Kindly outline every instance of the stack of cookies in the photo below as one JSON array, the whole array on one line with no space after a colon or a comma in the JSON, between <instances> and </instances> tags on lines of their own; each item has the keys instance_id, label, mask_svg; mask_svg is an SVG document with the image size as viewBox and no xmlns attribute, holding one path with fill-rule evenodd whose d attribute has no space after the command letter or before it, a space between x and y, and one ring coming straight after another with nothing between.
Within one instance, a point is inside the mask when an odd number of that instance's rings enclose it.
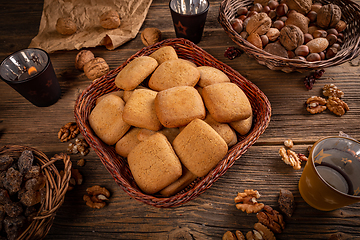
<instances>
[{"instance_id":1,"label":"stack of cookies","mask_svg":"<svg viewBox=\"0 0 360 240\"><path fill-rule=\"evenodd\" d=\"M219 69L208 66L197 66L190 61L179 58L174 48L170 46L163 46L148 56L139 56L126 65L118 74L115 79L115 83L119 90L105 95L97 99L96 105L89 116L89 123L94 132L104 143L114 146L117 153L128 160L130 170L139 188L146 194L159 194L164 197L168 197L182 190L197 178L206 176L226 155L229 148L237 143L237 134L244 135L250 131L253 117L251 105L245 93Z\"/></svg>"}]
</instances>

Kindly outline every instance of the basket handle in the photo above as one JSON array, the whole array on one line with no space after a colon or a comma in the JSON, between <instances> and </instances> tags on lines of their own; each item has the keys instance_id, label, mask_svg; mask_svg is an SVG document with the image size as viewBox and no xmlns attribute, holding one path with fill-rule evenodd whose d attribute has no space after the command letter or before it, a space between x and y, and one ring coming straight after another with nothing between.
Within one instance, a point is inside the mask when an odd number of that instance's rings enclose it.
<instances>
[{"instance_id":1,"label":"basket handle","mask_svg":"<svg viewBox=\"0 0 360 240\"><path fill-rule=\"evenodd\" d=\"M44 202L43 207L44 208L39 211L39 215L33 219L41 219L49 217L51 215L53 215L62 204L64 200L69 184L70 176L71 178L71 173L72 163L69 156L64 153L54 155L49 162L46 163L41 167L45 174L48 180L46 186L46 194ZM62 160L64 164L64 174L60 174L54 164L57 160Z\"/></svg>"}]
</instances>

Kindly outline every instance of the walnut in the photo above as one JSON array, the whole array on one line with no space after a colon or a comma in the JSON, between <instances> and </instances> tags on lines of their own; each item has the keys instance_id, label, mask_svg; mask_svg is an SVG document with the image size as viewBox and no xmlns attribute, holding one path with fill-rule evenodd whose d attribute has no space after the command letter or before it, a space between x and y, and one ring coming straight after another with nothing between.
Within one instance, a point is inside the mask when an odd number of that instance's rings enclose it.
<instances>
[{"instance_id":1,"label":"walnut","mask_svg":"<svg viewBox=\"0 0 360 240\"><path fill-rule=\"evenodd\" d=\"M286 25L281 29L279 38L280 42L286 49L291 51L292 50L296 49L296 48L304 43L304 35L301 29L298 27L294 25Z\"/></svg>"},{"instance_id":2,"label":"walnut","mask_svg":"<svg viewBox=\"0 0 360 240\"><path fill-rule=\"evenodd\" d=\"M56 23L56 31L63 35L70 35L74 34L77 30L77 27L74 21L70 18L59 18Z\"/></svg>"},{"instance_id":3,"label":"walnut","mask_svg":"<svg viewBox=\"0 0 360 240\"><path fill-rule=\"evenodd\" d=\"M109 71L109 67L105 60L103 58L97 57L93 59L92 59L84 65L84 70L85 74L90 80L94 80L102 76L108 72Z\"/></svg>"},{"instance_id":4,"label":"walnut","mask_svg":"<svg viewBox=\"0 0 360 240\"><path fill-rule=\"evenodd\" d=\"M86 205L92 208L100 209L106 206L106 204L104 201L108 200L109 196L110 198L110 193L106 188L96 185L86 189L87 193L88 194L83 196L83 200L86 201Z\"/></svg>"},{"instance_id":5,"label":"walnut","mask_svg":"<svg viewBox=\"0 0 360 240\"><path fill-rule=\"evenodd\" d=\"M76 185L81 185L83 181L83 177L81 173L80 173L78 169L76 169L72 168L71 171L71 178L70 176L68 191L73 190ZM61 171L60 175L64 176L63 175L63 171Z\"/></svg>"},{"instance_id":6,"label":"walnut","mask_svg":"<svg viewBox=\"0 0 360 240\"><path fill-rule=\"evenodd\" d=\"M160 41L162 37L162 34L160 30L156 28L146 28L142 31L141 35L141 39L144 45L147 46L152 45Z\"/></svg>"},{"instance_id":7,"label":"walnut","mask_svg":"<svg viewBox=\"0 0 360 240\"><path fill-rule=\"evenodd\" d=\"M114 10L110 10L108 11L103 13L100 17L100 23L103 28L108 29L115 29L119 27L121 23L119 14Z\"/></svg>"},{"instance_id":8,"label":"walnut","mask_svg":"<svg viewBox=\"0 0 360 240\"><path fill-rule=\"evenodd\" d=\"M298 156L301 161L308 161L308 159L304 154L300 153L298 153Z\"/></svg>"},{"instance_id":9,"label":"walnut","mask_svg":"<svg viewBox=\"0 0 360 240\"><path fill-rule=\"evenodd\" d=\"M304 15L306 15L311 9L312 4L312 0L285 0L284 2L288 5L289 9L291 9L295 10L300 13Z\"/></svg>"},{"instance_id":10,"label":"walnut","mask_svg":"<svg viewBox=\"0 0 360 240\"><path fill-rule=\"evenodd\" d=\"M58 138L62 141L60 142L65 142L70 140L76 137L80 132L80 131L76 123L77 122L69 122L62 127L58 133Z\"/></svg>"},{"instance_id":11,"label":"walnut","mask_svg":"<svg viewBox=\"0 0 360 240\"><path fill-rule=\"evenodd\" d=\"M298 156L295 152L289 149L287 150L283 147L282 146L279 150L279 153L282 159L286 164L291 165L294 169L298 170L301 169L301 161Z\"/></svg>"},{"instance_id":12,"label":"walnut","mask_svg":"<svg viewBox=\"0 0 360 240\"><path fill-rule=\"evenodd\" d=\"M295 202L294 197L291 191L284 189L280 189L280 192L278 200L280 210L286 215L289 217L291 217L295 209Z\"/></svg>"},{"instance_id":13,"label":"walnut","mask_svg":"<svg viewBox=\"0 0 360 240\"><path fill-rule=\"evenodd\" d=\"M276 239L273 232L265 226L262 224L258 222L259 223L255 223L253 231L249 231L246 235L247 240L276 240Z\"/></svg>"},{"instance_id":14,"label":"walnut","mask_svg":"<svg viewBox=\"0 0 360 240\"><path fill-rule=\"evenodd\" d=\"M246 30L249 34L256 33L260 35L266 34L270 28L272 23L271 18L265 13L258 13L260 14L256 14L250 17L246 26Z\"/></svg>"},{"instance_id":15,"label":"walnut","mask_svg":"<svg viewBox=\"0 0 360 240\"><path fill-rule=\"evenodd\" d=\"M238 193L234 200L236 204L236 208L246 212L247 213L256 213L260 211L264 206L264 204L262 203L258 203L257 200L260 196L259 192L255 190L250 189L248 190L244 190L244 192L242 193Z\"/></svg>"},{"instance_id":16,"label":"walnut","mask_svg":"<svg viewBox=\"0 0 360 240\"><path fill-rule=\"evenodd\" d=\"M322 6L319 10L317 14L317 25L323 28L326 28L335 27L338 22L340 21L341 17L341 11L340 7L334 4L329 4Z\"/></svg>"},{"instance_id":17,"label":"walnut","mask_svg":"<svg viewBox=\"0 0 360 240\"><path fill-rule=\"evenodd\" d=\"M327 101L326 105L329 110L335 114L339 116L341 116L346 113L345 112L349 110L349 108L347 104L339 98L330 96Z\"/></svg>"},{"instance_id":18,"label":"walnut","mask_svg":"<svg viewBox=\"0 0 360 240\"><path fill-rule=\"evenodd\" d=\"M344 95L344 93L333 84L326 84L325 86L324 84L323 91L323 95L327 97L334 96L332 97L342 98Z\"/></svg>"},{"instance_id":19,"label":"walnut","mask_svg":"<svg viewBox=\"0 0 360 240\"><path fill-rule=\"evenodd\" d=\"M290 139L288 139L284 141L284 146L288 148L292 148L294 145L292 140Z\"/></svg>"},{"instance_id":20,"label":"walnut","mask_svg":"<svg viewBox=\"0 0 360 240\"><path fill-rule=\"evenodd\" d=\"M83 71L84 69L84 65L91 60L95 58L93 53L89 50L81 50L76 56L75 61L75 65L76 69Z\"/></svg>"},{"instance_id":21,"label":"walnut","mask_svg":"<svg viewBox=\"0 0 360 240\"><path fill-rule=\"evenodd\" d=\"M75 143L69 143L67 150L69 154L75 154L79 153L83 156L87 155L88 154L90 150L89 151L89 146L87 142L83 139L77 138L75 139Z\"/></svg>"},{"instance_id":22,"label":"walnut","mask_svg":"<svg viewBox=\"0 0 360 240\"><path fill-rule=\"evenodd\" d=\"M266 205L265 205L262 212L257 213L257 217L260 223L261 223L275 233L281 233L285 228L285 224L283 218L283 216L277 211L271 208L270 206Z\"/></svg>"},{"instance_id":23,"label":"walnut","mask_svg":"<svg viewBox=\"0 0 360 240\"><path fill-rule=\"evenodd\" d=\"M230 231L228 231L223 235L222 240L237 240L236 235Z\"/></svg>"},{"instance_id":24,"label":"walnut","mask_svg":"<svg viewBox=\"0 0 360 240\"><path fill-rule=\"evenodd\" d=\"M317 96L313 96L306 100L307 111L311 113L312 114L320 113L324 111L326 108L326 99Z\"/></svg>"}]
</instances>

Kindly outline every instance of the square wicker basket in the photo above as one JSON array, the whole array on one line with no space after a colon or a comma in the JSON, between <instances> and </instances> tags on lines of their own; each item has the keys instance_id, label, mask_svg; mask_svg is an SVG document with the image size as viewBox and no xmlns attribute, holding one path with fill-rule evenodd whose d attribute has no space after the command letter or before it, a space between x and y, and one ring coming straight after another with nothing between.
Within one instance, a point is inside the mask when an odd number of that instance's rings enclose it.
<instances>
[{"instance_id":1,"label":"square wicker basket","mask_svg":"<svg viewBox=\"0 0 360 240\"><path fill-rule=\"evenodd\" d=\"M347 27L344 32L344 41L341 49L333 58L326 60L311 62L302 60L285 58L270 54L263 50L256 47L240 36L232 27L230 22L236 17L236 12L238 8L243 6L247 7L253 5L253 0L223 0L220 5L218 20L230 38L248 55L255 58L259 64L267 66L270 70L280 70L284 72L291 72L295 71L302 72L334 66L338 65L356 58L360 53L359 42L360 44L360 6L350 0L334 0L330 1L326 0L319 0L313 1L328 5L330 3L338 5L341 9L342 13L342 18L347 23Z\"/></svg>"},{"instance_id":2,"label":"square wicker basket","mask_svg":"<svg viewBox=\"0 0 360 240\"><path fill-rule=\"evenodd\" d=\"M64 202L66 192L68 188L69 182L71 175L71 170L72 164L69 156L62 153L50 159L42 152L30 147L15 145L11 145L7 146L3 146L0 150L0 156L8 155L14 158L18 159L21 154L24 150L32 151L34 158L34 163L40 166L42 171L46 178L45 188L46 192L45 198L42 200L40 208L32 221L27 227L17 238L17 240L36 240L43 239L49 231L53 223L57 211ZM64 165L64 173L62 176L54 164L57 161L63 161Z\"/></svg>"},{"instance_id":3,"label":"square wicker basket","mask_svg":"<svg viewBox=\"0 0 360 240\"><path fill-rule=\"evenodd\" d=\"M235 163L260 136L265 130L269 124L271 113L271 108L270 103L267 98L261 90L251 82L246 79L236 71L216 59L190 41L183 39L177 38L175 39L168 39L151 46L142 49L132 56L119 67L111 71L88 86L77 99L74 112L76 120L81 132L89 144L95 151L106 168L110 173L118 185L128 194L132 197L142 202L157 207L162 208L177 206L187 202L197 197L207 189ZM253 126L250 132L245 136L239 136L239 142L229 150L227 154L215 168L204 177L197 179L185 189L176 195L166 198L153 195L144 194L137 186L128 167L127 160L117 155L113 146L109 146L102 142L94 133L89 125L88 117L95 104L97 98L107 93L118 90L114 83L114 79L122 68L135 58L140 56L149 55L163 46L173 46L180 58L189 60L193 62L198 66L203 65L215 67L223 71L235 83L245 92L251 103L254 116Z\"/></svg>"}]
</instances>

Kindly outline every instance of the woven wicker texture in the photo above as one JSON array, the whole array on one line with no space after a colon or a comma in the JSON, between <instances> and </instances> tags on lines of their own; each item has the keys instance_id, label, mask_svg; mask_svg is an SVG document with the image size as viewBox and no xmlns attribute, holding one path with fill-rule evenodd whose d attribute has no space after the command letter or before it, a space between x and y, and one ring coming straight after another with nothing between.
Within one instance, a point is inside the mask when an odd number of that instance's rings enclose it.
<instances>
[{"instance_id":1,"label":"woven wicker texture","mask_svg":"<svg viewBox=\"0 0 360 240\"><path fill-rule=\"evenodd\" d=\"M273 70L280 70L284 72L288 72L297 71L301 72L330 67L338 65L351 60L355 58L359 55L360 51L359 45L360 41L360 9L359 5L349 0L335 0L329 1L325 0L313 1L322 3L323 5L331 3L339 6L342 11L342 18L347 24L347 29L343 32L345 37L341 50L333 58L326 60L311 62L294 59L289 59L270 54L261 49L255 47L250 43L241 37L232 27L230 23L236 16L236 12L238 8L243 6L247 7L253 4L253 0L223 0L220 5L218 20L230 38L248 55L255 58L258 63L264 65Z\"/></svg>"},{"instance_id":2,"label":"woven wicker texture","mask_svg":"<svg viewBox=\"0 0 360 240\"><path fill-rule=\"evenodd\" d=\"M128 194L135 199L147 204L157 207L173 207L187 202L197 197L207 189L235 163L260 136L265 130L269 123L271 114L271 108L270 103L265 95L254 84L243 77L236 71L216 59L190 41L178 38L176 39L168 39L151 46L142 49L132 56L118 68L111 71L102 77L96 80L83 91L76 101L74 112L76 120L81 132L89 144L95 151L106 168L110 173L118 185ZM128 167L127 160L117 155L113 147L105 144L95 135L90 126L88 121L88 117L95 104L97 98L109 92L118 90L114 83L114 79L122 68L135 58L140 56L149 55L158 49L164 46L173 46L180 58L189 60L200 66L211 66L219 69L228 75L232 82L236 83L246 94L252 105L254 116L253 126L251 132L245 136L239 136L239 142L230 149L228 153L220 163L202 179L197 179L187 188L181 192L173 196L166 198L145 194L140 191L135 182Z\"/></svg>"},{"instance_id":3,"label":"woven wicker texture","mask_svg":"<svg viewBox=\"0 0 360 240\"><path fill-rule=\"evenodd\" d=\"M24 239L31 240L36 240L43 239L49 231L51 227L57 211L64 201L66 191L67 191L69 182L71 175L71 170L72 164L69 156L62 154L56 155L49 160L45 154L33 148L29 147L14 145L7 146L3 146L0 150L0 155L9 155L16 159L19 157L24 150L29 150L33 152L34 158L34 163L38 164L41 167L42 171L46 178L46 195L36 216L29 226L26 229L17 239L20 240ZM59 160L64 162L64 174L61 176L54 163Z\"/></svg>"}]
</instances>

